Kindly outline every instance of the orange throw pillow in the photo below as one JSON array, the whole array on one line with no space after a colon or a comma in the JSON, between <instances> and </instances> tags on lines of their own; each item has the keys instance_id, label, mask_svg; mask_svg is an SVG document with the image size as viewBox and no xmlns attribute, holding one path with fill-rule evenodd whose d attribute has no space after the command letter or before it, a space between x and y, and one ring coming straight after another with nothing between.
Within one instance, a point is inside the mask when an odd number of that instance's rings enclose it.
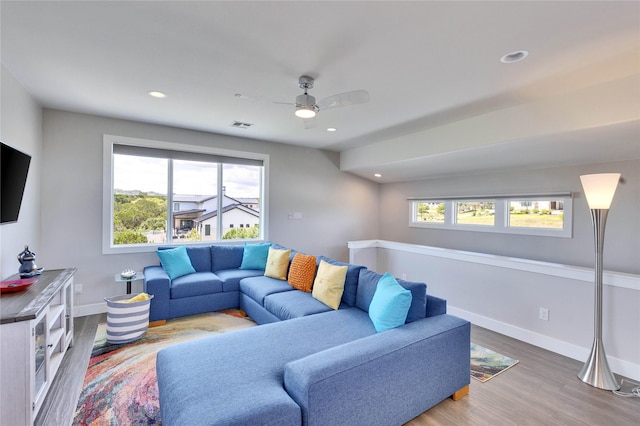
<instances>
[{"instance_id":1,"label":"orange throw pillow","mask_svg":"<svg viewBox=\"0 0 640 426\"><path fill-rule=\"evenodd\" d=\"M300 253L296 253L290 265L288 279L289 284L296 289L306 292L311 292L316 272L316 260L315 256L309 255L304 255Z\"/></svg>"}]
</instances>

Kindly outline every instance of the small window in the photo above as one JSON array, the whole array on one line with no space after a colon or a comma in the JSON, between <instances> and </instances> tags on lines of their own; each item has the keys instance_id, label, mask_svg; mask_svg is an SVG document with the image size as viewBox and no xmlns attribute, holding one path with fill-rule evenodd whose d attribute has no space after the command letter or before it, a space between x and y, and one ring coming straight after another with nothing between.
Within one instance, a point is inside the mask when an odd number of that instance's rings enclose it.
<instances>
[{"instance_id":1,"label":"small window","mask_svg":"<svg viewBox=\"0 0 640 426\"><path fill-rule=\"evenodd\" d=\"M205 236L210 236L211 234L211 225L209 224L205 224Z\"/></svg>"},{"instance_id":2,"label":"small window","mask_svg":"<svg viewBox=\"0 0 640 426\"><path fill-rule=\"evenodd\" d=\"M508 227L552 229L563 229L564 223L564 200L509 200L509 216Z\"/></svg>"},{"instance_id":3,"label":"small window","mask_svg":"<svg viewBox=\"0 0 640 426\"><path fill-rule=\"evenodd\" d=\"M495 226L495 201L457 201L455 204L455 208L456 216L455 223L463 225Z\"/></svg>"},{"instance_id":4,"label":"small window","mask_svg":"<svg viewBox=\"0 0 640 426\"><path fill-rule=\"evenodd\" d=\"M416 202L414 205L414 209L413 218L415 222L438 223L445 224L445 203L440 201L425 201L423 202Z\"/></svg>"}]
</instances>

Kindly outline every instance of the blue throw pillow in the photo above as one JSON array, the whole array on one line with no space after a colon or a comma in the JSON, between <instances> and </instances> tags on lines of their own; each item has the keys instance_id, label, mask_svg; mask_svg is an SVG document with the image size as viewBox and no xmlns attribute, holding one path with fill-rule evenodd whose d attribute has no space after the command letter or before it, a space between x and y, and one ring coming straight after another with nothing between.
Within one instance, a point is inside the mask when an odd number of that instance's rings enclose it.
<instances>
[{"instance_id":1,"label":"blue throw pillow","mask_svg":"<svg viewBox=\"0 0 640 426\"><path fill-rule=\"evenodd\" d=\"M404 325L411 304L412 298L411 291L404 289L391 274L386 273L380 278L369 308L369 315L377 332L381 332Z\"/></svg>"},{"instance_id":2,"label":"blue throw pillow","mask_svg":"<svg viewBox=\"0 0 640 426\"><path fill-rule=\"evenodd\" d=\"M253 244L249 244L245 243L244 248L243 257L240 269L258 270L262 270L266 269L266 264L271 243Z\"/></svg>"},{"instance_id":3,"label":"blue throw pillow","mask_svg":"<svg viewBox=\"0 0 640 426\"><path fill-rule=\"evenodd\" d=\"M163 268L171 279L172 280L178 277L197 272L192 265L185 246L180 246L172 249L158 250L156 252Z\"/></svg>"}]
</instances>

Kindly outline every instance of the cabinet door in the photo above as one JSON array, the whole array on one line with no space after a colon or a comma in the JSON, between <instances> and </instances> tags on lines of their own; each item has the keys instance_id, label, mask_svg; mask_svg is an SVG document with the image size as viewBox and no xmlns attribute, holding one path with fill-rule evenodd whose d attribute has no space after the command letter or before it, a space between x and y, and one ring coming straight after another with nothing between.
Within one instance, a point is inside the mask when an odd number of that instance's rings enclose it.
<instances>
[{"instance_id":1,"label":"cabinet door","mask_svg":"<svg viewBox=\"0 0 640 426\"><path fill-rule=\"evenodd\" d=\"M73 323L74 313L73 315L74 291L74 281L72 277L65 285L65 325L66 335L65 339L67 347L72 346L73 340L74 325Z\"/></svg>"},{"instance_id":2,"label":"cabinet door","mask_svg":"<svg viewBox=\"0 0 640 426\"><path fill-rule=\"evenodd\" d=\"M34 337L33 335L35 346L34 345L35 357L35 376L34 401L38 400L41 395L42 394L48 379L47 372L47 332L46 315L43 315L36 324L34 328Z\"/></svg>"}]
</instances>

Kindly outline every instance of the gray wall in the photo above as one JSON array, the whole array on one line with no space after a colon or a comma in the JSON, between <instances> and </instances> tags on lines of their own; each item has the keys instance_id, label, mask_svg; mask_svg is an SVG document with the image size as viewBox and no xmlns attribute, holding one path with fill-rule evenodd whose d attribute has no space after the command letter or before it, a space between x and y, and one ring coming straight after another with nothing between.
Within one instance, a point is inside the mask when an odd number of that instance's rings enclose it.
<instances>
[{"instance_id":1,"label":"gray wall","mask_svg":"<svg viewBox=\"0 0 640 426\"><path fill-rule=\"evenodd\" d=\"M105 297L124 293L124 285L113 283L113 275L127 267L140 270L146 265L158 263L154 253L103 255L101 250L102 226L102 159L103 134L115 135L270 154L269 197L269 239L304 252L327 255L344 261L348 260L347 240L378 238L378 184L340 171L337 166L338 154L317 150L116 119L45 109L43 115L44 151L42 165L42 241L39 254L42 263L48 267L79 267L75 283L83 285L83 293L76 295L76 305L90 305L102 302ZM288 220L288 212L302 212L302 220ZM136 281L133 291L142 291L141 283Z\"/></svg>"},{"instance_id":2,"label":"gray wall","mask_svg":"<svg viewBox=\"0 0 640 426\"><path fill-rule=\"evenodd\" d=\"M380 239L463 250L587 267L593 267L594 255L592 226L589 212L579 178L581 174L612 172L622 173L623 183L618 186L607 220L604 250L604 269L635 274L640 274L640 159L628 161L556 168L441 178L381 185L380 194ZM406 198L429 196L567 192L574 192L573 219L573 238L542 237L467 231L412 228L408 226L410 205Z\"/></svg>"},{"instance_id":3,"label":"gray wall","mask_svg":"<svg viewBox=\"0 0 640 426\"><path fill-rule=\"evenodd\" d=\"M36 262L40 265L41 230L40 225L40 194L42 143L42 110L33 99L20 85L3 65L1 69L0 130L0 138L4 143L32 156L31 162L19 217L17 222L0 225L0 278L4 279L18 272L19 264L15 256L23 250L24 245L28 244L37 255Z\"/></svg>"}]
</instances>

